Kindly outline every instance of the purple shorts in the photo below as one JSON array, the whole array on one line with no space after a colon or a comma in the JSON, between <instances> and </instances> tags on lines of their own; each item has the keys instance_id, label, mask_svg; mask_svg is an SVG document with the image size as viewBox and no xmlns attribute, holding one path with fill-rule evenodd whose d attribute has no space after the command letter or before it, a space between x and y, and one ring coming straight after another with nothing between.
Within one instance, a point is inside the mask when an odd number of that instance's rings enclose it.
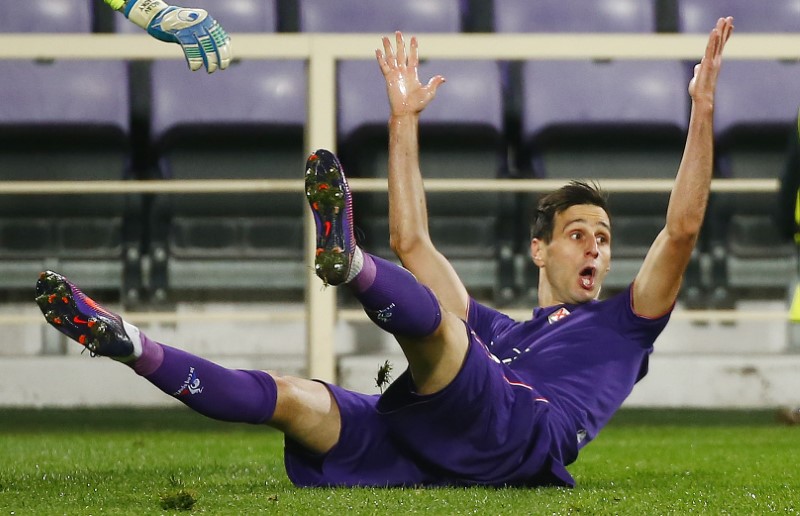
<instances>
[{"instance_id":1,"label":"purple shorts","mask_svg":"<svg viewBox=\"0 0 800 516\"><path fill-rule=\"evenodd\" d=\"M340 440L326 455L313 454L287 438L285 449L285 467L290 480L297 486L384 486L441 485L537 486L546 485L573 486L573 480L553 451L556 425L551 407L531 386L518 381L513 372L495 359L472 333L465 363L452 383L438 393L423 396L415 394L409 371L404 372L382 396L361 394L326 384L338 404L342 420Z\"/></svg>"}]
</instances>

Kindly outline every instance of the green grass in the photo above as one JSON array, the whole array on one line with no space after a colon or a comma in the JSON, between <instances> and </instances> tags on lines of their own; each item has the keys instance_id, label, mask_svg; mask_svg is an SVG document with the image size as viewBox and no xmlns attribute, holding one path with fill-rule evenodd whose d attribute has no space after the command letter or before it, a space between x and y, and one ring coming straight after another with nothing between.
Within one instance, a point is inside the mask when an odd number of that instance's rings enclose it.
<instances>
[{"instance_id":1,"label":"green grass","mask_svg":"<svg viewBox=\"0 0 800 516\"><path fill-rule=\"evenodd\" d=\"M0 515L99 514L345 514L681 514L692 513L727 514L799 513L800 505L800 428L774 424L771 412L728 412L623 410L570 468L579 483L575 489L296 489L287 481L282 464L282 438L279 433L258 427L217 423L183 410L0 410Z\"/></svg>"}]
</instances>

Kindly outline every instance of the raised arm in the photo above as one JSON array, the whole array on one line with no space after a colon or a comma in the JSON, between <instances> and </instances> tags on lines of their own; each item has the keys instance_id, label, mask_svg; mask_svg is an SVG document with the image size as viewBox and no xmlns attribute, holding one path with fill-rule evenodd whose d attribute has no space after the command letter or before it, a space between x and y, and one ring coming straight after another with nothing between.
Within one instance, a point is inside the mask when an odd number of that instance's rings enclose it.
<instances>
[{"instance_id":1,"label":"raised arm","mask_svg":"<svg viewBox=\"0 0 800 516\"><path fill-rule=\"evenodd\" d=\"M420 114L434 97L438 87L446 80L441 76L434 76L423 86L418 77L418 47L416 39L412 36L408 53L401 32L396 32L396 54L388 37L383 37L383 52L376 49L376 56L386 82L390 108L389 131L389 219L391 247L406 268L414 274L418 280L433 290L443 308L461 318L466 318L468 302L467 291L450 263L434 246L429 235L426 202L419 162L418 125Z\"/></svg>"},{"instance_id":2,"label":"raised arm","mask_svg":"<svg viewBox=\"0 0 800 516\"><path fill-rule=\"evenodd\" d=\"M152 36L165 42L178 43L182 48L188 65L193 72L204 66L208 73L227 68L231 60L230 38L221 26L205 10L172 6L161 0L104 0L108 5L124 14L129 20L148 32Z\"/></svg>"},{"instance_id":3,"label":"raised arm","mask_svg":"<svg viewBox=\"0 0 800 516\"><path fill-rule=\"evenodd\" d=\"M724 47L733 30L733 18L720 18L710 34L703 58L694 69L694 76L690 81L688 91L692 101L691 113L684 152L670 197L665 226L652 245L635 280L633 294L634 311L643 316L656 318L669 310L677 298L682 278L696 243L703 221L707 205L713 168L713 115L715 90Z\"/></svg>"}]
</instances>

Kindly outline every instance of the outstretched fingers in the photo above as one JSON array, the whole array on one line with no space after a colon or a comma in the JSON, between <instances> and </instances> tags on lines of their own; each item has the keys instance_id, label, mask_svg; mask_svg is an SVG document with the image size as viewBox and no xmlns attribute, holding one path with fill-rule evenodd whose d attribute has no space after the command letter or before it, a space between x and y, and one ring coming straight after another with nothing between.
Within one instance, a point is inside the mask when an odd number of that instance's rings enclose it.
<instances>
[{"instance_id":1,"label":"outstretched fingers","mask_svg":"<svg viewBox=\"0 0 800 516\"><path fill-rule=\"evenodd\" d=\"M733 17L728 17L724 19L725 22L723 26L722 37L722 43L723 47L727 42L731 35L734 29L733 21Z\"/></svg>"},{"instance_id":2,"label":"outstretched fingers","mask_svg":"<svg viewBox=\"0 0 800 516\"><path fill-rule=\"evenodd\" d=\"M385 36L382 39L383 51L376 49L375 53L380 67L384 75L395 69L416 68L419 62L418 53L418 45L415 37L412 37L409 53L407 56L403 34L398 30L395 34L396 43L394 49L389 38Z\"/></svg>"},{"instance_id":3,"label":"outstretched fingers","mask_svg":"<svg viewBox=\"0 0 800 516\"><path fill-rule=\"evenodd\" d=\"M416 37L412 35L410 43L410 51L408 59L408 67L417 67L419 63L418 52L418 43Z\"/></svg>"},{"instance_id":4,"label":"outstretched fingers","mask_svg":"<svg viewBox=\"0 0 800 516\"><path fill-rule=\"evenodd\" d=\"M430 96L433 97L438 89L438 87L446 81L444 77L440 75L436 75L429 80L426 87L430 93Z\"/></svg>"},{"instance_id":5,"label":"outstretched fingers","mask_svg":"<svg viewBox=\"0 0 800 516\"><path fill-rule=\"evenodd\" d=\"M383 53L379 48L375 50L376 59L382 72L384 76L389 72L389 66Z\"/></svg>"},{"instance_id":6,"label":"outstretched fingers","mask_svg":"<svg viewBox=\"0 0 800 516\"><path fill-rule=\"evenodd\" d=\"M733 17L719 18L716 25L711 32L705 54L705 58L711 59L715 59L721 56L725 45L730 37L733 30Z\"/></svg>"},{"instance_id":7,"label":"outstretched fingers","mask_svg":"<svg viewBox=\"0 0 800 516\"><path fill-rule=\"evenodd\" d=\"M407 66L406 52L404 39L402 34L399 30L395 32L396 46L397 64L400 68Z\"/></svg>"},{"instance_id":8,"label":"outstretched fingers","mask_svg":"<svg viewBox=\"0 0 800 516\"><path fill-rule=\"evenodd\" d=\"M689 86L689 92L692 97L696 99L710 95L713 99L713 91L715 87L718 73L721 66L723 50L733 31L733 17L719 18L717 23L710 33L709 37L702 60L694 69L694 74Z\"/></svg>"},{"instance_id":9,"label":"outstretched fingers","mask_svg":"<svg viewBox=\"0 0 800 516\"><path fill-rule=\"evenodd\" d=\"M396 59L394 55L394 52L388 38L384 36L382 40L384 50L376 49L376 57L382 72L386 75L392 68L396 68Z\"/></svg>"}]
</instances>

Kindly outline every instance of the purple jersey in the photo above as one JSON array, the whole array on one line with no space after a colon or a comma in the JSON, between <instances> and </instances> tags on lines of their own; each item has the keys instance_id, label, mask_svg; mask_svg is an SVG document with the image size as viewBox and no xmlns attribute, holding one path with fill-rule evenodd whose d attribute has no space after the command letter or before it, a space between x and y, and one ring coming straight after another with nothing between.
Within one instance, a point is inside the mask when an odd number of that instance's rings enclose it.
<instances>
[{"instance_id":1,"label":"purple jersey","mask_svg":"<svg viewBox=\"0 0 800 516\"><path fill-rule=\"evenodd\" d=\"M312 455L287 438L285 460L288 477L298 486L502 485L532 486L547 485L571 486L575 482L564 467L576 459L579 448L594 438L645 373L652 344L667 323L668 315L651 321L632 312L629 290L606 301L535 309L533 320L519 323L494 310L471 301L466 329L471 341L463 366L453 381L441 391L430 395L416 395L409 371L403 372L381 397L352 392L333 385L327 385L340 408L342 431L337 445L326 455Z\"/></svg>"},{"instance_id":2,"label":"purple jersey","mask_svg":"<svg viewBox=\"0 0 800 516\"><path fill-rule=\"evenodd\" d=\"M632 308L632 290L630 286L625 291L606 300L574 305L559 305L535 309L532 320L520 323L507 316L473 301L470 305L468 323L492 354L516 374L520 381L536 389L563 417L564 432L560 450L562 456L575 458L578 450L592 440L618 409L632 390L634 384L647 373L649 355L653 349L653 343L668 322L669 312L656 320L637 315Z\"/></svg>"}]
</instances>

